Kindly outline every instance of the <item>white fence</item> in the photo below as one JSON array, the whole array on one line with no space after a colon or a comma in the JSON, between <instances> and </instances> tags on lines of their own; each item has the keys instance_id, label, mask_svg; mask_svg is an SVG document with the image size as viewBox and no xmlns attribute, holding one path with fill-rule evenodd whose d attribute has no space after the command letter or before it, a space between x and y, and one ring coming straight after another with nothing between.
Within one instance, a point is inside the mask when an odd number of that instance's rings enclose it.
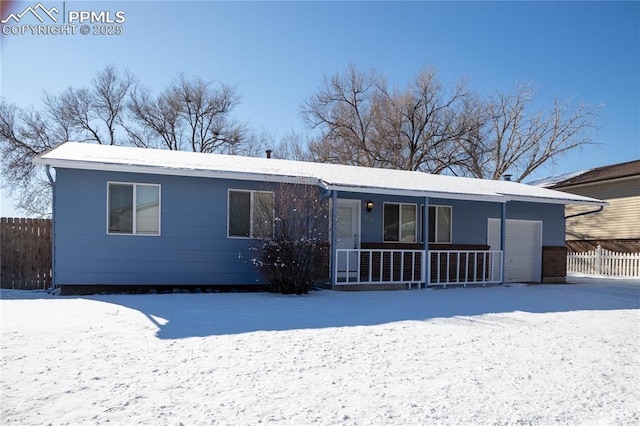
<instances>
[{"instance_id":1,"label":"white fence","mask_svg":"<svg viewBox=\"0 0 640 426\"><path fill-rule=\"evenodd\" d=\"M599 245L595 251L580 253L567 253L567 272L591 275L619 276L620 277L631 277L635 278L640 277L640 253L618 253L603 249Z\"/></svg>"}]
</instances>

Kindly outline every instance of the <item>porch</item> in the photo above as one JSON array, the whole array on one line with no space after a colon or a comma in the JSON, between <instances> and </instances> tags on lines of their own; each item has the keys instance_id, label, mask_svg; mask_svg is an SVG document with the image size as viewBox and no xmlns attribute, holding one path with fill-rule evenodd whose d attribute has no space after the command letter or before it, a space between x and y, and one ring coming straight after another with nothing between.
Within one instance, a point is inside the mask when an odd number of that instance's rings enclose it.
<instances>
[{"instance_id":1,"label":"porch","mask_svg":"<svg viewBox=\"0 0 640 426\"><path fill-rule=\"evenodd\" d=\"M502 283L502 272L503 252L498 250L434 250L371 248L362 248L358 249L337 249L334 266L336 272L332 286L337 289L389 289L457 286L497 284Z\"/></svg>"}]
</instances>

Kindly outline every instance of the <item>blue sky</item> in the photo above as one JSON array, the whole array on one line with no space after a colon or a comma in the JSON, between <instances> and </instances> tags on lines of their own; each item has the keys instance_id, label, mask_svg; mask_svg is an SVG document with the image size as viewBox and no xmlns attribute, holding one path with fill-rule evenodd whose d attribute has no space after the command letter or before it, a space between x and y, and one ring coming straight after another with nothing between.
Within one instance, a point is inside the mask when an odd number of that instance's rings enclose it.
<instances>
[{"instance_id":1,"label":"blue sky","mask_svg":"<svg viewBox=\"0 0 640 426\"><path fill-rule=\"evenodd\" d=\"M542 105L550 105L555 95L601 106L596 146L583 149L534 174L530 179L640 158L640 2L217 2L209 1L66 2L42 0L43 6L71 10L126 12L122 35L0 35L0 94L20 106L38 106L43 89L56 94L70 86L81 87L108 64L132 71L144 84L155 90L165 87L178 72L234 85L243 100L234 115L254 128L267 131L277 139L291 130L305 130L298 112L302 100L315 92L325 75L331 75L352 63L360 69L376 68L394 84L404 85L423 67L436 67L443 84L451 86L458 78L466 78L471 89L484 93L512 90L518 82L534 82L539 86L538 99ZM20 12L35 2L11 2L11 12ZM3 193L1 215L13 215L13 209Z\"/></svg>"}]
</instances>

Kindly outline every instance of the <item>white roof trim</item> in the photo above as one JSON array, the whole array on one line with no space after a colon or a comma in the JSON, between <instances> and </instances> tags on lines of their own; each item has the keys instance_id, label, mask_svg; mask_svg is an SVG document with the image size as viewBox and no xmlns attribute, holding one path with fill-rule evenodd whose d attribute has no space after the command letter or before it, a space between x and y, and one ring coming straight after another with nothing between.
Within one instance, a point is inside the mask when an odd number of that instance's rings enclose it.
<instances>
[{"instance_id":1,"label":"white roof trim","mask_svg":"<svg viewBox=\"0 0 640 426\"><path fill-rule=\"evenodd\" d=\"M109 163L100 163L85 161L55 160L44 160L39 157L33 160L33 164L38 165L47 165L54 167L75 169L132 173L193 177L216 178L237 180L258 181L263 181L281 183L300 183L312 185L319 185L318 178L268 174L262 173L240 172L217 170L189 169L136 165Z\"/></svg>"},{"instance_id":2,"label":"white roof trim","mask_svg":"<svg viewBox=\"0 0 640 426\"><path fill-rule=\"evenodd\" d=\"M610 203L600 200L590 199L582 201L578 200L573 200L569 198L555 198L535 197L520 195L512 195L504 194L509 197L510 201L533 202L540 203L569 205L579 205L602 206L606 206Z\"/></svg>"},{"instance_id":3,"label":"white roof trim","mask_svg":"<svg viewBox=\"0 0 640 426\"><path fill-rule=\"evenodd\" d=\"M272 159L149 149L70 142L66 142L34 159L33 164L64 168L133 173L229 179L264 182L287 183L300 183L319 186L329 189L349 192L494 202L522 201L540 203L590 205L607 205L603 201L578 195L512 182L466 178L396 170Z\"/></svg>"},{"instance_id":4,"label":"white roof trim","mask_svg":"<svg viewBox=\"0 0 640 426\"><path fill-rule=\"evenodd\" d=\"M367 187L328 184L327 189L349 192L387 195L391 194L400 196L419 197L438 198L460 200L483 201L506 203L511 198L497 194L493 195L489 194L472 194L448 192L428 191L411 190L399 188Z\"/></svg>"}]
</instances>

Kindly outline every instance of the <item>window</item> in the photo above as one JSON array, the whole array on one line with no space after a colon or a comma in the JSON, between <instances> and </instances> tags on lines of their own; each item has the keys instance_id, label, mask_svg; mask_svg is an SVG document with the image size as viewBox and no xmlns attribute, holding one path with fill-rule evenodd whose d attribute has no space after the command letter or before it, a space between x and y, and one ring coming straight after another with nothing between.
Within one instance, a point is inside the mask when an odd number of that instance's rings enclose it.
<instances>
[{"instance_id":1,"label":"window","mask_svg":"<svg viewBox=\"0 0 640 426\"><path fill-rule=\"evenodd\" d=\"M452 210L450 206L429 206L429 243L451 243L451 212Z\"/></svg>"},{"instance_id":2,"label":"window","mask_svg":"<svg viewBox=\"0 0 640 426\"><path fill-rule=\"evenodd\" d=\"M123 183L108 183L108 234L143 235L160 235L160 185Z\"/></svg>"},{"instance_id":3,"label":"window","mask_svg":"<svg viewBox=\"0 0 640 426\"><path fill-rule=\"evenodd\" d=\"M384 242L416 242L417 205L413 204L407 204L385 203L383 212L384 218Z\"/></svg>"},{"instance_id":4,"label":"window","mask_svg":"<svg viewBox=\"0 0 640 426\"><path fill-rule=\"evenodd\" d=\"M256 238L266 238L273 236L274 204L273 192L229 190L228 211L228 236L233 237Z\"/></svg>"}]
</instances>

